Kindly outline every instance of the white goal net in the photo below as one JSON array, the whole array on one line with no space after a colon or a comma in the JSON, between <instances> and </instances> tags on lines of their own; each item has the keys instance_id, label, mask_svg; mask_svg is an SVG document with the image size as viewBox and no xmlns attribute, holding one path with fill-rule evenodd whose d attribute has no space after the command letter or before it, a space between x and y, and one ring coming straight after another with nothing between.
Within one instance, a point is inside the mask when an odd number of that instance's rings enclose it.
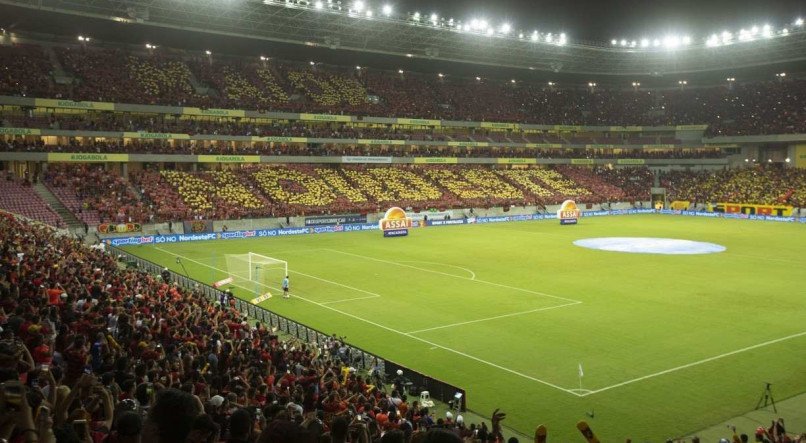
<instances>
[{"instance_id":1,"label":"white goal net","mask_svg":"<svg viewBox=\"0 0 806 443\"><path fill-rule=\"evenodd\" d=\"M245 254L226 254L227 269L229 276L233 278L233 284L251 289L253 286L255 292L259 294L264 294L270 291L274 293L278 292L281 286L283 278L288 275L288 265L286 261L250 252Z\"/></svg>"}]
</instances>

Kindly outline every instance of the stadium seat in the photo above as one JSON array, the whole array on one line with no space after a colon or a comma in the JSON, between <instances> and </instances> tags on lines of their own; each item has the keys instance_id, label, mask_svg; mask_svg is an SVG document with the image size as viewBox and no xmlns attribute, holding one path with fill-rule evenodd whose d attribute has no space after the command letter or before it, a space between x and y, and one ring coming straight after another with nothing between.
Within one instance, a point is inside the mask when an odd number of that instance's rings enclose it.
<instances>
[{"instance_id":1,"label":"stadium seat","mask_svg":"<svg viewBox=\"0 0 806 443\"><path fill-rule=\"evenodd\" d=\"M432 407L434 406L434 402L435 401L431 400L429 391L425 390L420 392L420 402L421 406L426 407Z\"/></svg>"}]
</instances>

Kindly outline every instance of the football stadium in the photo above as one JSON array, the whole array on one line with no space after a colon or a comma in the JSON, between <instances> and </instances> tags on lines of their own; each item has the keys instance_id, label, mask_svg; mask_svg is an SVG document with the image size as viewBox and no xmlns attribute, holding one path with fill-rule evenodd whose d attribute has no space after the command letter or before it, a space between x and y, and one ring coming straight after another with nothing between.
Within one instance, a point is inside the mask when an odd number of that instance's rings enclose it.
<instances>
[{"instance_id":1,"label":"football stadium","mask_svg":"<svg viewBox=\"0 0 806 443\"><path fill-rule=\"evenodd\" d=\"M365 0L0 0L0 442L354 443L493 442L806 442L806 54L805 5L794 1L673 3Z\"/></svg>"}]
</instances>

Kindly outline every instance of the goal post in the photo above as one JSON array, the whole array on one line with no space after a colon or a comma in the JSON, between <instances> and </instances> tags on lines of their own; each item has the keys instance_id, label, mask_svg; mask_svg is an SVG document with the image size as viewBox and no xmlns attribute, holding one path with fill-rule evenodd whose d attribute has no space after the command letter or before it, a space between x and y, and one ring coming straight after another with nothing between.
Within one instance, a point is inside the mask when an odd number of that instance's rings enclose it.
<instances>
[{"instance_id":1,"label":"goal post","mask_svg":"<svg viewBox=\"0 0 806 443\"><path fill-rule=\"evenodd\" d=\"M282 260L251 252L244 254L226 254L227 270L235 285L249 283L255 285L255 292L261 294L267 292L271 289L280 287L283 279L288 273L288 263Z\"/></svg>"}]
</instances>

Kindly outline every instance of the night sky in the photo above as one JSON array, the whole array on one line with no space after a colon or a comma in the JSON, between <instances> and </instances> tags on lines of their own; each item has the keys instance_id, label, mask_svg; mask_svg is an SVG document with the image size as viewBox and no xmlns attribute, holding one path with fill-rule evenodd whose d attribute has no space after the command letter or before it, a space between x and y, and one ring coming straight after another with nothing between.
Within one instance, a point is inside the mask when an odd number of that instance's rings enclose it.
<instances>
[{"instance_id":1,"label":"night sky","mask_svg":"<svg viewBox=\"0 0 806 443\"><path fill-rule=\"evenodd\" d=\"M768 23L778 29L793 21L799 16L806 18L806 1L800 0L557 0L364 0L367 4L378 9L384 1L388 1L398 12L412 12L416 10L429 17L433 11L440 15L465 21L475 17L484 18L497 27L506 21L510 22L514 31L566 32L570 39L609 41L613 38L660 38L668 34L699 36L703 37L722 30L737 31L741 28Z\"/></svg>"}]
</instances>

